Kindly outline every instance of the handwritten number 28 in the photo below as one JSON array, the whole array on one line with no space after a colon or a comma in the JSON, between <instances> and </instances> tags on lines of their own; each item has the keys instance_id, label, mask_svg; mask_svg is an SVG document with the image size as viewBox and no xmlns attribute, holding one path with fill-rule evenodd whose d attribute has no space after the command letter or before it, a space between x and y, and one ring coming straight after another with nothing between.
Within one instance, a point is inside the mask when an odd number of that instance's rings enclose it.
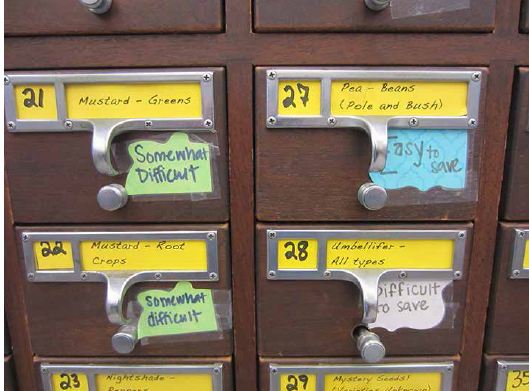
<instances>
[{"instance_id":1,"label":"handwritten number 28","mask_svg":"<svg viewBox=\"0 0 529 391\"><path fill-rule=\"evenodd\" d=\"M295 101L295 92L294 88L290 85L286 85L283 90L291 95L286 97L283 101L283 106L286 108L292 106L295 108L297 107ZM305 108L309 99L309 94L310 88L300 83L297 83L297 89L300 95L300 99L302 102Z\"/></svg>"},{"instance_id":2,"label":"handwritten number 28","mask_svg":"<svg viewBox=\"0 0 529 391\"><path fill-rule=\"evenodd\" d=\"M299 382L303 383L302 384L303 390L306 390L308 382L308 376L303 374L297 376L293 375L289 375L287 381L288 379L289 384L286 385L286 390L289 391L294 391L299 390L298 385Z\"/></svg>"},{"instance_id":3,"label":"handwritten number 28","mask_svg":"<svg viewBox=\"0 0 529 391\"><path fill-rule=\"evenodd\" d=\"M73 388L80 388L80 382L77 374L69 374L63 373L59 375L61 379L65 379L59 385L62 390L65 390Z\"/></svg>"},{"instance_id":4,"label":"handwritten number 28","mask_svg":"<svg viewBox=\"0 0 529 391\"><path fill-rule=\"evenodd\" d=\"M523 385L525 385L523 386L529 385L529 371L524 371L522 375L522 371L518 370L514 370L516 371L512 371L517 375L514 379L514 383L512 384L512 388L518 388Z\"/></svg>"},{"instance_id":5,"label":"handwritten number 28","mask_svg":"<svg viewBox=\"0 0 529 391\"><path fill-rule=\"evenodd\" d=\"M308 254L307 250L308 246L308 241L299 241L297 247L297 254L296 252L296 248L295 244L291 241L284 243L284 246L287 250L284 257L288 260L292 258L296 260L303 261L307 260Z\"/></svg>"}]
</instances>

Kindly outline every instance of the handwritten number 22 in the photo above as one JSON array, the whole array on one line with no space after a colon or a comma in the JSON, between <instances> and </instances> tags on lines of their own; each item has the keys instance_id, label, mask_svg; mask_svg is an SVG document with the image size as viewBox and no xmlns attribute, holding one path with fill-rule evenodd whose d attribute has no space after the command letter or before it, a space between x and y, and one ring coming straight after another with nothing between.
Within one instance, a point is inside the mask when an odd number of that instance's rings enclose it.
<instances>
[{"instance_id":1,"label":"handwritten number 22","mask_svg":"<svg viewBox=\"0 0 529 391\"><path fill-rule=\"evenodd\" d=\"M302 383L303 390L306 390L308 382L308 376L303 374L304 375L299 375L297 376L293 375L289 375L287 379L289 383L289 384L286 385L286 390L289 391L294 391L299 390L298 387L298 381Z\"/></svg>"},{"instance_id":2,"label":"handwritten number 22","mask_svg":"<svg viewBox=\"0 0 529 391\"><path fill-rule=\"evenodd\" d=\"M60 241L56 241L54 247L52 248L50 244L50 242L44 241L40 242L40 246L44 248L41 249L42 256L45 257L52 255L67 254L67 253L63 248L63 243Z\"/></svg>"},{"instance_id":3,"label":"handwritten number 22","mask_svg":"<svg viewBox=\"0 0 529 391\"><path fill-rule=\"evenodd\" d=\"M80 388L80 382L77 374L69 374L63 373L61 374L60 375L60 379L66 379L59 384L59 385L62 390L66 390L72 388Z\"/></svg>"},{"instance_id":4,"label":"handwritten number 22","mask_svg":"<svg viewBox=\"0 0 529 391\"><path fill-rule=\"evenodd\" d=\"M518 388L523 385L525 385L523 386L529 385L529 371L524 371L522 376L522 371L518 370L514 370L516 371L512 371L517 375L514 379L514 383L512 384L512 388ZM526 380L524 382L523 378L524 379Z\"/></svg>"},{"instance_id":5,"label":"handwritten number 22","mask_svg":"<svg viewBox=\"0 0 529 391\"><path fill-rule=\"evenodd\" d=\"M294 88L290 85L286 85L283 90L291 95L287 97L283 100L283 106L286 108L292 106L295 108L297 107L295 101L295 92ZM297 88L300 95L300 99L302 102L305 108L309 99L309 94L310 88L300 83L297 83Z\"/></svg>"}]
</instances>

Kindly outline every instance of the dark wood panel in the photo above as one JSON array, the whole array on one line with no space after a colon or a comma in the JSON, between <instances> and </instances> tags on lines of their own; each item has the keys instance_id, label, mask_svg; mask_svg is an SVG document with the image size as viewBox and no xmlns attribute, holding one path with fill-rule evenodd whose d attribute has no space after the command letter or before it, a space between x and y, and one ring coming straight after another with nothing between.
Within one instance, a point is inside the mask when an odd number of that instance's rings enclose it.
<instances>
[{"instance_id":1,"label":"dark wood panel","mask_svg":"<svg viewBox=\"0 0 529 391\"><path fill-rule=\"evenodd\" d=\"M268 280L266 261L266 230L274 227L270 225L258 225L256 254L258 271L257 280L258 348L259 354L263 356L358 356L359 352L350 334L353 327L361 323L363 313L361 296L358 289L353 283L344 281ZM464 278L460 281L453 281L452 300L445 296L445 302L456 303L452 327L446 325L428 330L416 330L405 328L392 332L380 328L374 329L385 345L388 356L458 354L460 350L463 319L465 312L465 294L468 278L472 228L471 224L457 225L372 225L324 225L281 226L282 229L457 229L469 228L469 239L465 257Z\"/></svg>"},{"instance_id":2,"label":"dark wood panel","mask_svg":"<svg viewBox=\"0 0 529 391\"><path fill-rule=\"evenodd\" d=\"M497 364L497 360L516 361L529 361L529 355L491 355L485 354L483 357L483 364L481 380L481 386L480 391L496 391L497 370L498 368Z\"/></svg>"},{"instance_id":3,"label":"dark wood panel","mask_svg":"<svg viewBox=\"0 0 529 391\"><path fill-rule=\"evenodd\" d=\"M513 245L515 238L515 228L524 229L529 229L529 224L502 223L499 227L499 234L496 252L493 285L492 289L487 322L487 330L485 352L492 354L520 354L529 353L529 340L528 336L529 330L529 303L527 299L529 295L529 279L510 280Z\"/></svg>"},{"instance_id":4,"label":"dark wood panel","mask_svg":"<svg viewBox=\"0 0 529 391\"><path fill-rule=\"evenodd\" d=\"M181 0L177 2L169 0L158 0L155 6L147 0L114 1L109 11L104 14L96 15L78 1L65 2L61 0L49 0L42 4L35 0L9 0L4 3L5 22L4 26L6 35L33 35L44 34L48 35L73 34L164 33L184 33L221 32L223 28L223 0Z\"/></svg>"},{"instance_id":5,"label":"dark wood panel","mask_svg":"<svg viewBox=\"0 0 529 391\"><path fill-rule=\"evenodd\" d=\"M397 190L388 190L388 201L385 207L377 211L369 211L358 202L358 190L364 183L372 182L367 173L371 156L371 146L368 135L360 129L336 129L266 128L266 76L264 67L257 70L256 102L256 195L257 217L263 221L304 221L393 220L472 220L475 214L477 202L463 192L446 190L436 187L426 192L409 187ZM468 172L467 179L470 186L479 186L472 180L480 175L481 154L484 130L483 125L469 132L469 144L474 146L469 153L469 159L476 172ZM481 69L484 73L480 106L480 124L485 120L484 105L486 97L486 69ZM452 202L436 202L436 197L451 198ZM398 200L400 205L391 205L392 200ZM477 187L473 192L477 195Z\"/></svg>"},{"instance_id":6,"label":"dark wood panel","mask_svg":"<svg viewBox=\"0 0 529 391\"><path fill-rule=\"evenodd\" d=\"M259 391L270 391L269 364L286 365L316 365L320 364L327 365L354 364L366 364L360 358L332 358L328 357L316 358L277 358L261 357L259 362L260 384ZM415 363L433 363L437 362L450 361L454 362L454 370L453 379L458 379L459 373L459 356L437 356L433 357L423 356L417 356L415 357L386 357L379 363L384 364ZM457 391L459 390L466 391L469 389L462 389L457 387L456 381L454 381L454 385L451 391Z\"/></svg>"},{"instance_id":7,"label":"dark wood panel","mask_svg":"<svg viewBox=\"0 0 529 391\"><path fill-rule=\"evenodd\" d=\"M24 278L24 293L26 301L26 310L33 353L38 355L61 356L120 356L112 349L111 339L120 326L110 323L105 312L106 292L106 283L49 283L31 282ZM194 282L193 287L197 288L227 290L231 289L230 255L228 225L160 226L127 226L24 227L18 230L17 235L20 254L21 233L23 229L37 231L78 231L103 230L124 232L142 230L205 230L216 229L218 233L219 282ZM208 333L207 338L189 336L172 339L151 339L148 345L142 345L140 340L130 356L171 356L206 355L215 356L230 355L232 351L232 330L226 330L221 333ZM176 282L137 283L130 288L123 305L126 311L128 301L135 299L137 293L146 289L160 289L169 290L175 286Z\"/></svg>"},{"instance_id":8,"label":"dark wood panel","mask_svg":"<svg viewBox=\"0 0 529 391\"><path fill-rule=\"evenodd\" d=\"M525 33L529 33L529 0L523 0L522 5L522 10L520 24L520 30Z\"/></svg>"},{"instance_id":9,"label":"dark wood panel","mask_svg":"<svg viewBox=\"0 0 529 391\"><path fill-rule=\"evenodd\" d=\"M82 365L92 364L97 365L185 365L200 365L223 364L223 368L222 372L223 378L223 390L228 391L233 389L233 365L231 357L187 357L177 358L159 357L147 358L105 358L101 357L95 358L77 357L73 358L65 357L35 357L34 364L34 371L39 380L37 390L44 391L40 379L40 364L43 363L49 364Z\"/></svg>"},{"instance_id":10,"label":"dark wood panel","mask_svg":"<svg viewBox=\"0 0 529 391\"><path fill-rule=\"evenodd\" d=\"M224 69L214 67L215 77L215 121L217 128L217 134L200 132L196 135L208 143L218 143L220 155L213 160L219 179L217 186L219 198L200 200L189 195L174 199L170 196L140 198L130 197L126 206L116 211L109 212L99 207L96 197L100 188L111 183L125 184L127 173L112 177L98 173L94 165L91 152L92 136L91 132L53 133L10 133L5 129L6 169L10 184L13 214L16 223L41 223L146 222L224 222L228 220L228 151L226 123ZM130 162L124 143L128 141L142 139L153 139L163 141L169 137L171 133L149 132L132 132L115 139L113 146L122 145L118 163L124 164Z\"/></svg>"},{"instance_id":11,"label":"dark wood panel","mask_svg":"<svg viewBox=\"0 0 529 391\"><path fill-rule=\"evenodd\" d=\"M14 365L14 360L12 355L4 356L4 369L3 373L4 377L4 391L17 391L18 388L16 380Z\"/></svg>"},{"instance_id":12,"label":"dark wood panel","mask_svg":"<svg viewBox=\"0 0 529 391\"><path fill-rule=\"evenodd\" d=\"M506 172L504 177L503 200L503 218L507 220L529 220L529 172L527 168L529 164L529 68L519 68L517 75L514 93L507 150L506 165Z\"/></svg>"},{"instance_id":13,"label":"dark wood panel","mask_svg":"<svg viewBox=\"0 0 529 391\"><path fill-rule=\"evenodd\" d=\"M394 32L426 31L431 32L451 32L472 31L487 32L493 30L496 5L494 0L481 1L477 0L469 0L469 7L449 12L443 12L420 15L421 9L412 8L406 4L393 3L384 10L376 12L367 8L363 1L333 0L308 2L301 0L255 0L255 29L259 32L316 32L345 31Z\"/></svg>"}]
</instances>

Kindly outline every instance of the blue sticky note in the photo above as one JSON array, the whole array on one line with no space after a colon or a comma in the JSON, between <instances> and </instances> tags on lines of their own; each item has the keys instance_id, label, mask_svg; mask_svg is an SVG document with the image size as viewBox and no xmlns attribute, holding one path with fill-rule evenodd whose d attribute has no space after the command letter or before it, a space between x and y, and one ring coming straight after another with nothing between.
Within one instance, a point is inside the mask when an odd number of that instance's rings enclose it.
<instances>
[{"instance_id":1,"label":"blue sticky note","mask_svg":"<svg viewBox=\"0 0 529 391\"><path fill-rule=\"evenodd\" d=\"M425 191L437 186L449 189L465 189L466 182L468 131L464 130L394 129L388 129L388 152L386 165L383 171L370 173L371 181L387 189L398 189L406 187L413 187Z\"/></svg>"}]
</instances>

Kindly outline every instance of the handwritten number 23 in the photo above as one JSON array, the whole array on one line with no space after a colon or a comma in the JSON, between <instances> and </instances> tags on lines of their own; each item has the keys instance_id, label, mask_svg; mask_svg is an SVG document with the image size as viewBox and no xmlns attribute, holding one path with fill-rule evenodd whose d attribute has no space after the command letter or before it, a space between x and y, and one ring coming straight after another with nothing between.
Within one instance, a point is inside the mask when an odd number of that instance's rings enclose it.
<instances>
[{"instance_id":1,"label":"handwritten number 23","mask_svg":"<svg viewBox=\"0 0 529 391\"><path fill-rule=\"evenodd\" d=\"M285 92L290 93L290 96L286 97L283 101L283 106L286 108L292 106L295 108L297 107L295 101L294 102L295 96L295 90L291 85L287 85L283 88ZM310 88L300 83L297 83L297 88L300 95L300 99L302 102L305 108L309 99L309 94Z\"/></svg>"},{"instance_id":2,"label":"handwritten number 23","mask_svg":"<svg viewBox=\"0 0 529 391\"><path fill-rule=\"evenodd\" d=\"M529 371L524 371L522 376L522 371L518 370L514 370L516 371L512 371L517 375L514 379L514 383L512 384L512 388L518 388L523 385L529 385Z\"/></svg>"},{"instance_id":3,"label":"handwritten number 23","mask_svg":"<svg viewBox=\"0 0 529 391\"><path fill-rule=\"evenodd\" d=\"M298 381L302 383L303 390L306 390L308 382L308 376L303 374L304 375L299 375L297 376L293 375L289 375L287 381L288 379L289 384L286 385L286 390L289 391L294 391L299 390L298 387Z\"/></svg>"},{"instance_id":4,"label":"handwritten number 23","mask_svg":"<svg viewBox=\"0 0 529 391\"><path fill-rule=\"evenodd\" d=\"M60 379L66 379L59 384L59 385L62 390L66 390L72 388L80 388L80 382L77 374L69 374L63 373L61 374L60 375Z\"/></svg>"}]
</instances>

